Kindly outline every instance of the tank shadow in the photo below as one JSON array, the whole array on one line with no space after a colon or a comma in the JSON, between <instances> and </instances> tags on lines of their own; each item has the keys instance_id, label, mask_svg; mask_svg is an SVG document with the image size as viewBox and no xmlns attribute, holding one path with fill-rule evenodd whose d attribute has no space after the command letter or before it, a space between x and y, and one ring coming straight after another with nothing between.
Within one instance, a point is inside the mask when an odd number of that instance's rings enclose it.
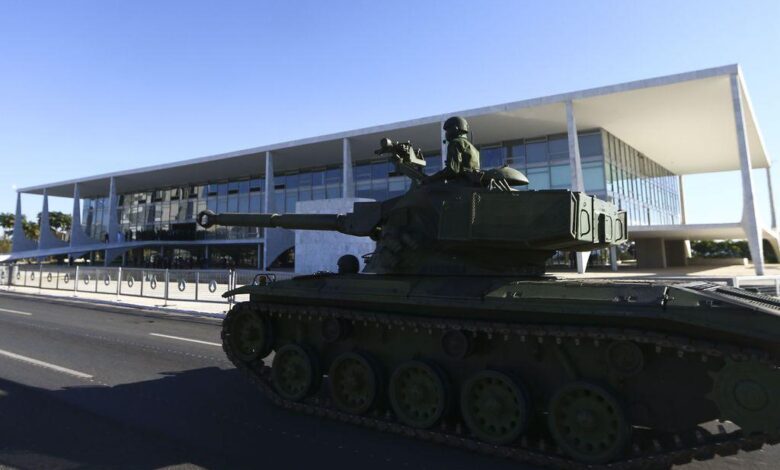
<instances>
[{"instance_id":1,"label":"tank shadow","mask_svg":"<svg viewBox=\"0 0 780 470\"><path fill-rule=\"evenodd\" d=\"M395 469L400 468L427 468L478 469L488 464L493 468L524 468L509 462L308 416L288 412L271 405L237 370L209 367L166 374L162 377L110 387L93 385L51 390L27 386L0 378L0 464L22 469L120 468L139 469L178 466L193 468L257 468L265 461L275 462L281 468L328 468L333 461L343 468Z\"/></svg>"}]
</instances>

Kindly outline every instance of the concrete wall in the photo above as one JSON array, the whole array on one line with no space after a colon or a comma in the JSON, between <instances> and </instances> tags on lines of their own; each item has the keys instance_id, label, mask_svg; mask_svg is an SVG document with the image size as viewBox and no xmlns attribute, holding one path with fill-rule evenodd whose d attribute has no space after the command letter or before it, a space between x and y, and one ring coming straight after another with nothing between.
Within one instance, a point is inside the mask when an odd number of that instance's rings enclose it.
<instances>
[{"instance_id":1,"label":"concrete wall","mask_svg":"<svg viewBox=\"0 0 780 470\"><path fill-rule=\"evenodd\" d=\"M337 271L337 259L344 254L353 254L359 258L362 270L364 266L362 255L373 252L376 244L369 237L355 237L336 232L295 230L295 272L302 274L312 273L318 271ZM359 198L342 198L311 201L299 201L296 205L296 213L302 214L309 213L337 213L344 214L352 211L353 203L361 201L371 201L371 199Z\"/></svg>"},{"instance_id":2,"label":"concrete wall","mask_svg":"<svg viewBox=\"0 0 780 470\"><path fill-rule=\"evenodd\" d=\"M639 239L635 240L637 264L638 268L662 268L666 267L666 256L664 239L658 238L648 239Z\"/></svg>"},{"instance_id":3,"label":"concrete wall","mask_svg":"<svg viewBox=\"0 0 780 470\"><path fill-rule=\"evenodd\" d=\"M685 240L668 240L661 238L648 238L635 240L637 263L638 268L655 268L678 267L686 266L688 263L688 249Z\"/></svg>"},{"instance_id":4,"label":"concrete wall","mask_svg":"<svg viewBox=\"0 0 780 470\"><path fill-rule=\"evenodd\" d=\"M685 240L664 240L667 267L682 267L687 265L688 259L688 252Z\"/></svg>"}]
</instances>

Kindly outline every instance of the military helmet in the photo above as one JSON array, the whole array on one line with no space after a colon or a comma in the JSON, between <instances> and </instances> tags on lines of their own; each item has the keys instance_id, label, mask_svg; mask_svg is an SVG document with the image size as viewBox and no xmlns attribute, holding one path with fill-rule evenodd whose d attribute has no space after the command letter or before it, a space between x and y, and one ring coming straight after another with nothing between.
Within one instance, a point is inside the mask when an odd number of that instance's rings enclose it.
<instances>
[{"instance_id":1,"label":"military helmet","mask_svg":"<svg viewBox=\"0 0 780 470\"><path fill-rule=\"evenodd\" d=\"M346 273L353 274L359 272L360 266L358 258L355 255L347 254L340 257L337 262L338 272L343 274Z\"/></svg>"},{"instance_id":2,"label":"military helmet","mask_svg":"<svg viewBox=\"0 0 780 470\"><path fill-rule=\"evenodd\" d=\"M443 129L447 133L456 135L465 134L469 132L468 124L466 120L459 116L454 116L449 118L445 121L443 125Z\"/></svg>"}]
</instances>

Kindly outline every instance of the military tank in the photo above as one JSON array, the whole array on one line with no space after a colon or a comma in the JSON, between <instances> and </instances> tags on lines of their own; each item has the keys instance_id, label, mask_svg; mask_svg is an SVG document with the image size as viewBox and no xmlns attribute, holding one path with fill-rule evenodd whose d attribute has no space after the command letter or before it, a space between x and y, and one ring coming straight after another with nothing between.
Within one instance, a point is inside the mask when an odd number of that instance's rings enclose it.
<instances>
[{"instance_id":1,"label":"military tank","mask_svg":"<svg viewBox=\"0 0 780 470\"><path fill-rule=\"evenodd\" d=\"M709 282L562 280L545 274L545 263L556 250L587 251L627 241L626 214L611 204L582 193L563 190L515 191L529 180L512 168L473 172L448 179L427 178L422 171L425 161L411 144L383 140L379 152L394 162L398 171L414 180L407 194L381 202L357 202L349 214L199 214L199 224L335 231L376 240L376 251L368 255L362 273L356 256L341 257L338 272L322 272L277 282L272 275L259 275L252 284L226 292L226 296L249 294L249 301L236 304L223 319L222 340L226 355L279 407L553 468L657 468L760 448L767 443L776 443L780 434L780 301L771 297Z\"/></svg>"}]
</instances>

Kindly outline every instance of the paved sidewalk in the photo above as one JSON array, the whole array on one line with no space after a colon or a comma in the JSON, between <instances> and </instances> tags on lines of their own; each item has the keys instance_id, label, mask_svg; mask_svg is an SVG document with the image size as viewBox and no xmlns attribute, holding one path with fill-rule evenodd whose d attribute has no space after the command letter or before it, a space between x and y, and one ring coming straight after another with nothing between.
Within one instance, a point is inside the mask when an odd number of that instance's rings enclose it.
<instances>
[{"instance_id":1,"label":"paved sidewalk","mask_svg":"<svg viewBox=\"0 0 780 470\"><path fill-rule=\"evenodd\" d=\"M225 314L229 308L227 301L220 303L170 300L166 303L163 299L131 296L119 296L112 294L108 294L81 292L74 293L62 290L40 289L35 287L5 286L0 286L0 292L6 292L30 295L36 295L73 300L78 300L111 305L124 306L132 306L144 308L149 308L161 311L180 312L191 312L205 314Z\"/></svg>"}]
</instances>

